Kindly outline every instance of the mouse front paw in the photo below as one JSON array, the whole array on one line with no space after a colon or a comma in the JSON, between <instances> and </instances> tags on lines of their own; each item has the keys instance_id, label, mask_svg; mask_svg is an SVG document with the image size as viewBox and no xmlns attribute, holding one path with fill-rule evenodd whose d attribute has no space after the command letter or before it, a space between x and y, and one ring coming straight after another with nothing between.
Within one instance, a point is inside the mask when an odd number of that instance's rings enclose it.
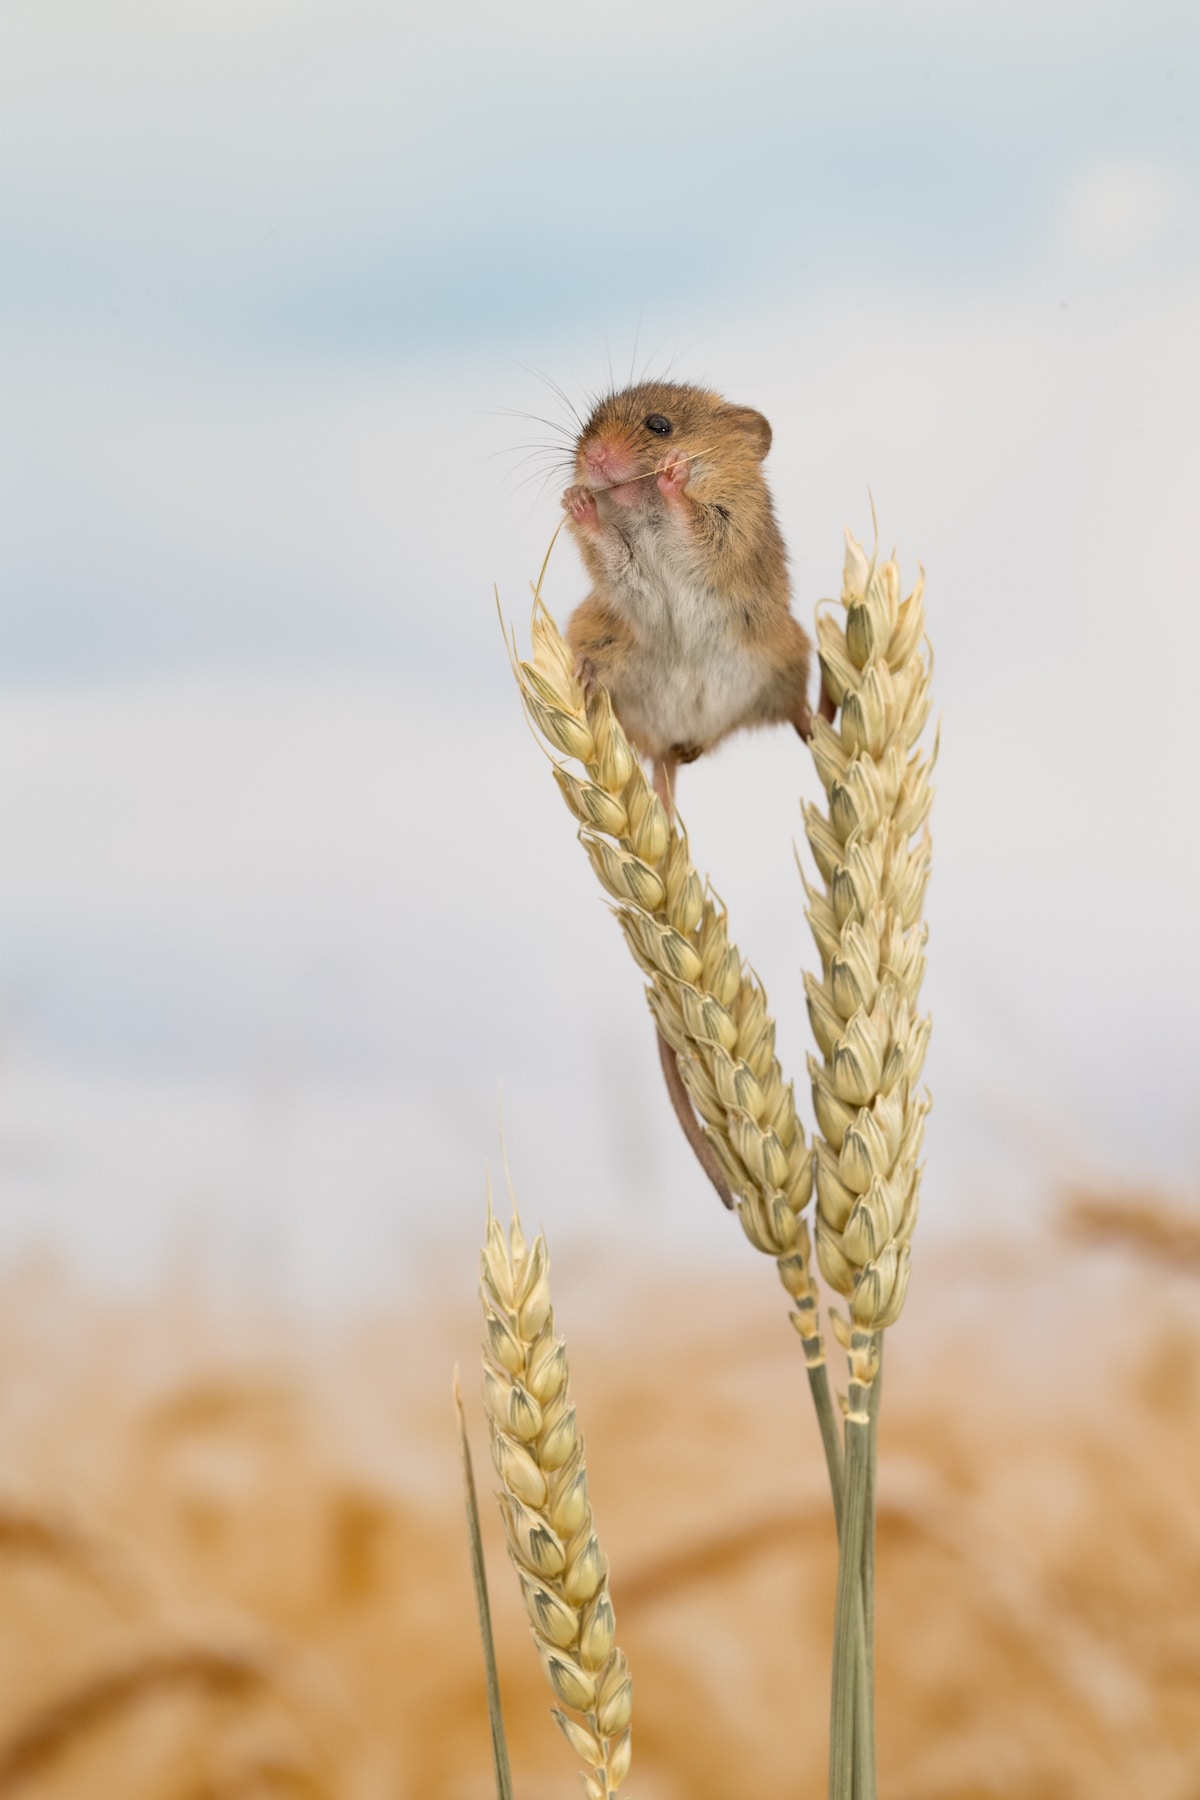
<instances>
[{"instance_id":1,"label":"mouse front paw","mask_svg":"<svg viewBox=\"0 0 1200 1800\"><path fill-rule=\"evenodd\" d=\"M691 458L681 451L673 451L663 458L656 469L657 488L669 502L676 502L681 499L691 473Z\"/></svg>"},{"instance_id":2,"label":"mouse front paw","mask_svg":"<svg viewBox=\"0 0 1200 1800\"><path fill-rule=\"evenodd\" d=\"M597 531L600 527L597 505L593 491L582 484L577 484L567 488L562 497L562 505L573 524L586 531Z\"/></svg>"}]
</instances>

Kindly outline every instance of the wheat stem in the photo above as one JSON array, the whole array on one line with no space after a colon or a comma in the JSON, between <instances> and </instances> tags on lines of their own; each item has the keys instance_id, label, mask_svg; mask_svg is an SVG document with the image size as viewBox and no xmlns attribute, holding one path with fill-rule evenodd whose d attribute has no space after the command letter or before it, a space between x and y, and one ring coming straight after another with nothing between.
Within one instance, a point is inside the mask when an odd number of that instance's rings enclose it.
<instances>
[{"instance_id":1,"label":"wheat stem","mask_svg":"<svg viewBox=\"0 0 1200 1800\"><path fill-rule=\"evenodd\" d=\"M806 1372L817 1418L826 1462L836 1523L840 1532L843 1495L843 1462L841 1438L829 1380L827 1365L823 1353L818 1363L806 1357Z\"/></svg>"},{"instance_id":2,"label":"wheat stem","mask_svg":"<svg viewBox=\"0 0 1200 1800\"><path fill-rule=\"evenodd\" d=\"M869 1390L869 1428L866 1508L862 1565L863 1633L867 1680L865 1709L872 1726L870 1736L872 1795L874 1791L874 1686L876 1487L878 1425L882 1394L882 1368L885 1333L878 1336L878 1359L875 1376Z\"/></svg>"},{"instance_id":3,"label":"wheat stem","mask_svg":"<svg viewBox=\"0 0 1200 1800\"><path fill-rule=\"evenodd\" d=\"M866 1706L869 1653L865 1652L862 1580L864 1534L866 1517L869 1422L867 1389L859 1382L851 1381L845 1427L845 1477L835 1613L830 1737L829 1800L855 1800L855 1768L857 1762L862 1779L860 1800L874 1800L874 1782L866 1786L869 1767L868 1742L872 1729Z\"/></svg>"},{"instance_id":4,"label":"wheat stem","mask_svg":"<svg viewBox=\"0 0 1200 1800\"><path fill-rule=\"evenodd\" d=\"M485 1680L497 1800L512 1800L513 1792L502 1712L476 1487L457 1370L454 1375L453 1392L458 1427L471 1564L485 1668Z\"/></svg>"},{"instance_id":5,"label":"wheat stem","mask_svg":"<svg viewBox=\"0 0 1200 1800\"><path fill-rule=\"evenodd\" d=\"M852 1786L853 1800L875 1800L873 1689L871 1674L871 1655L866 1636L861 1585L855 1609L855 1673L853 1703L854 1711L854 1752Z\"/></svg>"}]
</instances>

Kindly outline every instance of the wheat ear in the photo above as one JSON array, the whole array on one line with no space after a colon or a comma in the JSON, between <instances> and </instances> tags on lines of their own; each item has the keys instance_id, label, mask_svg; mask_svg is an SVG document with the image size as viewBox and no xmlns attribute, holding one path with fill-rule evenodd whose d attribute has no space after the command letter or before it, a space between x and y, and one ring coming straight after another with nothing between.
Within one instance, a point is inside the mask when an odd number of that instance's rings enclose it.
<instances>
[{"instance_id":1,"label":"wheat ear","mask_svg":"<svg viewBox=\"0 0 1200 1800\"><path fill-rule=\"evenodd\" d=\"M588 1767L581 1777L588 1800L613 1800L629 1768L631 1749L631 1681L625 1656L615 1645L615 1619L609 1596L607 1566L596 1538L588 1496L582 1444L569 1394L565 1344L555 1334L544 1240L539 1236L527 1247L515 1210L508 1240L490 1210L481 1262L481 1293L484 1315L484 1400L510 1557L517 1570L537 1652L558 1705L552 1713L568 1742Z\"/></svg>"},{"instance_id":2,"label":"wheat ear","mask_svg":"<svg viewBox=\"0 0 1200 1800\"><path fill-rule=\"evenodd\" d=\"M729 939L726 910L697 874L677 813L668 819L599 682L586 694L574 675L574 659L539 597L534 600L531 661L512 653L513 667L530 721L554 749L584 765L585 780L555 762L552 774L580 828L579 838L600 882L616 903L614 912L632 955L647 978L647 999L662 1036L678 1056L680 1072L735 1201L739 1220L752 1245L776 1260L812 1370L825 1366L808 1227L802 1215L812 1190L812 1160L794 1105L793 1086L784 1082L775 1051L775 1026L762 988Z\"/></svg>"},{"instance_id":3,"label":"wheat ear","mask_svg":"<svg viewBox=\"0 0 1200 1800\"><path fill-rule=\"evenodd\" d=\"M805 807L805 828L824 889L808 888L808 916L822 961L823 978L806 977L809 1015L824 1061L809 1061L816 1119L817 1256L823 1275L847 1299L853 1327L870 1334L896 1321L905 1299L919 1192L918 1162L929 1101L916 1088L928 1043L930 1021L917 1017L916 1004L925 965L922 907L930 865L929 815L933 758L915 749L930 709L921 580L903 602L896 561L875 564L848 532L843 586L844 628L827 611L818 618L818 645L825 686L841 710L837 728L818 717L810 746L828 801L827 812Z\"/></svg>"}]
</instances>

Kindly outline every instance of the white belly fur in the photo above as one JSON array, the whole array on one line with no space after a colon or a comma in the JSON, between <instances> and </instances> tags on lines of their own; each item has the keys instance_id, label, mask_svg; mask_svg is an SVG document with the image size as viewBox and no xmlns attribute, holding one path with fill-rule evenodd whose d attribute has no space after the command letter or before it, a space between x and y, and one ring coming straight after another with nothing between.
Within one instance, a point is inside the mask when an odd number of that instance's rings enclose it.
<instances>
[{"instance_id":1,"label":"white belly fur","mask_svg":"<svg viewBox=\"0 0 1200 1800\"><path fill-rule=\"evenodd\" d=\"M659 557L638 557L623 569L613 595L637 636L640 651L623 673L614 701L627 729L654 756L677 746L706 747L748 719L763 689L765 672L760 658L747 642L742 619L731 619L730 605L661 553L664 546L658 541Z\"/></svg>"}]
</instances>

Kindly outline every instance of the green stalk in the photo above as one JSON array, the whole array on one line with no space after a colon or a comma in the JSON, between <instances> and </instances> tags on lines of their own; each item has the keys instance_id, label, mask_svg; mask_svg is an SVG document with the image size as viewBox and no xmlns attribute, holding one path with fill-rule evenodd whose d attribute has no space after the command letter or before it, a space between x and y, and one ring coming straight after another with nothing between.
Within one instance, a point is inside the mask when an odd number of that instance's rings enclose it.
<instances>
[{"instance_id":1,"label":"green stalk","mask_svg":"<svg viewBox=\"0 0 1200 1800\"><path fill-rule=\"evenodd\" d=\"M820 1430L828 1472L836 1523L840 1535L843 1495L843 1472L841 1439L829 1383L828 1370L821 1337L804 1340L807 1375Z\"/></svg>"},{"instance_id":2,"label":"green stalk","mask_svg":"<svg viewBox=\"0 0 1200 1800\"><path fill-rule=\"evenodd\" d=\"M877 1787L874 1714L875 1684L874 1662L875 1610L874 1587L875 1551L875 1494L878 1418L881 1401L881 1373L883 1333L854 1333L851 1354L853 1367L857 1355L865 1358L861 1371L873 1370L873 1377L866 1392L867 1424L865 1498L859 1596L856 1612L858 1651L856 1662L854 1800L876 1800Z\"/></svg>"},{"instance_id":3,"label":"green stalk","mask_svg":"<svg viewBox=\"0 0 1200 1800\"><path fill-rule=\"evenodd\" d=\"M864 1563L864 1581L855 1607L854 1632L856 1642L853 1703L855 1740L853 1800L874 1800L873 1687L873 1585L869 1592ZM821 1339L805 1339L806 1367L827 1464L836 1525L840 1539L842 1518L844 1473L841 1441ZM870 1478L873 1490L873 1466L874 1440L872 1436Z\"/></svg>"},{"instance_id":4,"label":"green stalk","mask_svg":"<svg viewBox=\"0 0 1200 1800\"><path fill-rule=\"evenodd\" d=\"M867 1543L872 1536L869 1491L864 1521L863 1564L855 1610L856 1649L855 1668L854 1717L855 1744L853 1780L853 1800L876 1800L874 1725L873 1618L868 1611L872 1601L868 1598Z\"/></svg>"},{"instance_id":5,"label":"green stalk","mask_svg":"<svg viewBox=\"0 0 1200 1800\"><path fill-rule=\"evenodd\" d=\"M828 1471L836 1525L840 1541L842 1519L844 1476L841 1438L831 1392L822 1341L818 1336L805 1340L806 1366L810 1388L818 1420ZM861 1771L872 1763L868 1751L873 1698L870 1682L868 1643L864 1621L864 1597L861 1591L855 1608L854 1631L856 1646L852 1705L855 1719L854 1800L868 1800L867 1791L861 1787Z\"/></svg>"},{"instance_id":6,"label":"green stalk","mask_svg":"<svg viewBox=\"0 0 1200 1800\"><path fill-rule=\"evenodd\" d=\"M854 1691L853 1695L854 1725L853 1800L875 1800L873 1742L873 1691L871 1677L869 1647L864 1620L864 1600L860 1581L860 1589L856 1599L854 1624L855 1634Z\"/></svg>"},{"instance_id":7,"label":"green stalk","mask_svg":"<svg viewBox=\"0 0 1200 1800\"><path fill-rule=\"evenodd\" d=\"M867 1491L862 1567L862 1586L864 1619L863 1638L866 1657L867 1686L864 1713L870 1723L870 1786L868 1791L873 1800L875 1792L874 1739L874 1686L876 1489L878 1422L881 1402L883 1346L886 1333L880 1331L876 1338L878 1362L869 1393L869 1415Z\"/></svg>"},{"instance_id":8,"label":"green stalk","mask_svg":"<svg viewBox=\"0 0 1200 1800\"><path fill-rule=\"evenodd\" d=\"M862 1576L867 1504L870 1429L868 1388L852 1379L845 1425L845 1463L834 1637L830 1733L829 1800L875 1800L871 1741L873 1730L868 1707L870 1687L870 1652L866 1640ZM860 1764L860 1778L856 1794L855 1763Z\"/></svg>"},{"instance_id":9,"label":"green stalk","mask_svg":"<svg viewBox=\"0 0 1200 1800\"><path fill-rule=\"evenodd\" d=\"M454 1383L454 1397L457 1414L471 1561L485 1668L485 1679L497 1800L514 1800L502 1713L476 1490L472 1463L456 1369Z\"/></svg>"}]
</instances>

